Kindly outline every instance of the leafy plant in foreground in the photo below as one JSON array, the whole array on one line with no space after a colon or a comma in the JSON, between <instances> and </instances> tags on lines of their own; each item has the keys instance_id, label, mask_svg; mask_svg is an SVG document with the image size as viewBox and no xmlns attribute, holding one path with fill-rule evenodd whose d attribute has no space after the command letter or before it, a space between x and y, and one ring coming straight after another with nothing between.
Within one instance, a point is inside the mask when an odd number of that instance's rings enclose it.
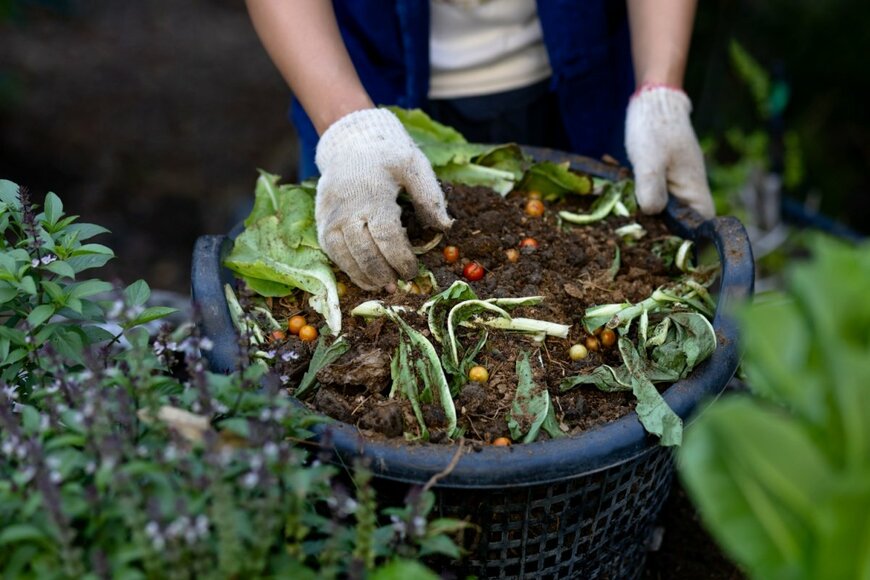
<instances>
[{"instance_id":1,"label":"leafy plant in foreground","mask_svg":"<svg viewBox=\"0 0 870 580\"><path fill-rule=\"evenodd\" d=\"M810 262L791 268L786 291L757 301L740 316L745 344L744 366L753 395L734 395L708 409L688 431L679 460L680 473L708 528L731 556L757 578L870 578L870 423L870 301L870 246L851 247L818 236L813 242L814 254Z\"/></svg>"},{"instance_id":2,"label":"leafy plant in foreground","mask_svg":"<svg viewBox=\"0 0 870 580\"><path fill-rule=\"evenodd\" d=\"M356 466L350 479L357 491L350 493L340 471L304 446L314 419L294 404L261 364L248 365L250 352L240 345L239 370L228 376L209 373L200 353L210 347L191 324L165 329L153 339L142 325L171 311L146 306L151 291L142 280L122 290L99 280L77 281L77 273L102 264L113 255L107 247L80 242L106 230L64 217L58 196L49 194L41 214L23 189L0 180L0 346L4 350L0 366L0 569L6 578L90 578L365 577L393 578L414 564L404 560L431 552L460 556L449 535L465 524L451 520L426 521L432 506L431 493L417 489L404 508L385 513L379 509L366 465ZM414 573L424 578L432 574L418 565Z\"/></svg>"}]
</instances>

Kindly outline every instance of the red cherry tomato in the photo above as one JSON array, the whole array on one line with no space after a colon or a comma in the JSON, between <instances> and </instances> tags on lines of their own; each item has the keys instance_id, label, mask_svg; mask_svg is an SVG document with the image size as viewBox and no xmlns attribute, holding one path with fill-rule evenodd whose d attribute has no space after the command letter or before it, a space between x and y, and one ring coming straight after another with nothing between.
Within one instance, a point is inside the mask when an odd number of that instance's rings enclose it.
<instances>
[{"instance_id":1,"label":"red cherry tomato","mask_svg":"<svg viewBox=\"0 0 870 580\"><path fill-rule=\"evenodd\" d=\"M484 277L485 271L483 267L479 263L475 262L470 262L466 264L463 270L463 275L467 280L472 281L476 281L480 280Z\"/></svg>"}]
</instances>

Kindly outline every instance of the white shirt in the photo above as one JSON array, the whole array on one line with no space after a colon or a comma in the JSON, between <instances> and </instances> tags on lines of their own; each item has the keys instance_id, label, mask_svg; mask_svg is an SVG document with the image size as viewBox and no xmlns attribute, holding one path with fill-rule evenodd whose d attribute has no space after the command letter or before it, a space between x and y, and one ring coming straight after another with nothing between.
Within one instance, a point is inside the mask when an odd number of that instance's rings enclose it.
<instances>
[{"instance_id":1,"label":"white shirt","mask_svg":"<svg viewBox=\"0 0 870 580\"><path fill-rule=\"evenodd\" d=\"M431 0L430 62L431 66L429 98L445 98L484 95L525 87L549 77L551 72L536 7L535 0Z\"/></svg>"}]
</instances>

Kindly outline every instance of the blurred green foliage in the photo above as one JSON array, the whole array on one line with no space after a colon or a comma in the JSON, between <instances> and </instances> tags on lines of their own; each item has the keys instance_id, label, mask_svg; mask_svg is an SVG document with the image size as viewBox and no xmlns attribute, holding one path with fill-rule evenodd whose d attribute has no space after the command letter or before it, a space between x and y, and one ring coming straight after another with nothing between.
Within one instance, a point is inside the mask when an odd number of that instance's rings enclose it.
<instances>
[{"instance_id":1,"label":"blurred green foliage","mask_svg":"<svg viewBox=\"0 0 870 580\"><path fill-rule=\"evenodd\" d=\"M764 147L757 141L750 143L740 139L758 130L782 131L782 144L768 144L769 151L784 164L787 195L803 200L810 192L821 196L821 212L866 233L868 209L863 196L870 187L870 175L866 170L870 157L870 109L864 104L870 91L870 76L866 75L866 55L870 53L870 37L865 30L870 12L870 4L856 0L770 0L761 3L748 0L719 0L699 3L686 86L695 103L694 120L698 135L721 144L713 154L714 162L730 165L750 148L754 156ZM735 38L753 59L748 61L732 48ZM777 107L782 107L781 126L775 114ZM737 142L736 152L730 142Z\"/></svg>"},{"instance_id":2,"label":"blurred green foliage","mask_svg":"<svg viewBox=\"0 0 870 580\"><path fill-rule=\"evenodd\" d=\"M789 267L785 291L759 297L739 315L744 351L744 366L752 394L730 395L707 410L689 427L678 461L680 476L712 535L752 578L851 578L870 579L870 426L870 399L866 383L870 372L870 303L865 299L870 287L870 245L851 246L828 238L816 238L807 244L814 249L811 259Z\"/></svg>"}]
</instances>

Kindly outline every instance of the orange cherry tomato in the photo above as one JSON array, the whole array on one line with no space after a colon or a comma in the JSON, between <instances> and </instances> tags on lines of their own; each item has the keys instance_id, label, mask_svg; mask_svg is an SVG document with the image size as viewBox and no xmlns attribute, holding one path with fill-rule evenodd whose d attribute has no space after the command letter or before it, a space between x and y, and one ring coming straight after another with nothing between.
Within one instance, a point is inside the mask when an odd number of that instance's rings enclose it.
<instances>
[{"instance_id":1,"label":"orange cherry tomato","mask_svg":"<svg viewBox=\"0 0 870 580\"><path fill-rule=\"evenodd\" d=\"M527 216L534 217L539 217L543 215L545 210L544 203L539 199L529 199L526 203L525 208L525 212Z\"/></svg>"},{"instance_id":2,"label":"orange cherry tomato","mask_svg":"<svg viewBox=\"0 0 870 580\"><path fill-rule=\"evenodd\" d=\"M295 315L289 319L288 324L288 329L290 333L295 335L299 334L301 328L307 325L307 322L305 317L301 315Z\"/></svg>"},{"instance_id":3,"label":"orange cherry tomato","mask_svg":"<svg viewBox=\"0 0 870 580\"><path fill-rule=\"evenodd\" d=\"M613 346L616 343L617 339L616 333L611 329L605 328L601 332L598 338L603 346L608 348Z\"/></svg>"},{"instance_id":4,"label":"orange cherry tomato","mask_svg":"<svg viewBox=\"0 0 870 580\"><path fill-rule=\"evenodd\" d=\"M528 237L522 240L519 245L521 249L526 249L533 250L537 249L539 245L537 241L534 238Z\"/></svg>"},{"instance_id":5,"label":"orange cherry tomato","mask_svg":"<svg viewBox=\"0 0 870 580\"><path fill-rule=\"evenodd\" d=\"M318 334L317 330L314 326L308 325L304 325L299 331L299 338L304 342L312 342L317 339Z\"/></svg>"},{"instance_id":6,"label":"orange cherry tomato","mask_svg":"<svg viewBox=\"0 0 870 580\"><path fill-rule=\"evenodd\" d=\"M600 349L600 344L598 339L594 336L587 336L584 341L585 346L589 352L598 352Z\"/></svg>"},{"instance_id":7,"label":"orange cherry tomato","mask_svg":"<svg viewBox=\"0 0 870 580\"><path fill-rule=\"evenodd\" d=\"M509 438L505 437L499 437L494 440L493 439L492 445L495 446L509 446L511 445L511 441Z\"/></svg>"},{"instance_id":8,"label":"orange cherry tomato","mask_svg":"<svg viewBox=\"0 0 870 580\"><path fill-rule=\"evenodd\" d=\"M446 246L443 250L443 256L446 263L452 264L458 261L460 257L460 253L458 247L450 245L452 246Z\"/></svg>"}]
</instances>

